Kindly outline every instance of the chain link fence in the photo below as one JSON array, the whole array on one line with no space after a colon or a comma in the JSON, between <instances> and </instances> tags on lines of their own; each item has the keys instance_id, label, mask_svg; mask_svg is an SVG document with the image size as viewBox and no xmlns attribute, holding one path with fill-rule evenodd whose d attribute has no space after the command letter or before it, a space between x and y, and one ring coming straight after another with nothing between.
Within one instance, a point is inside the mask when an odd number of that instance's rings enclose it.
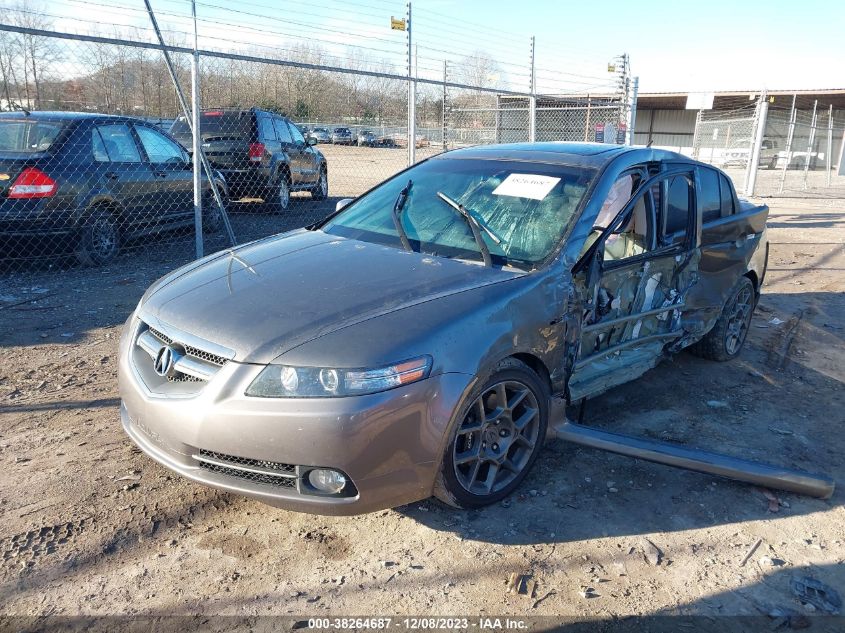
<instances>
[{"instance_id":1,"label":"chain link fence","mask_svg":"<svg viewBox=\"0 0 845 633\"><path fill-rule=\"evenodd\" d=\"M287 59L205 51L199 56L200 148L203 163L197 197L194 192L192 121L185 103L191 96L191 51L183 47L165 47L143 41L67 34L4 25L0 37L0 274L77 266L143 265L148 259L174 267L204 254L316 222L333 212L341 199L356 197L407 166L412 143L417 161L450 149L480 144L530 141L532 102L529 94L504 96L489 88L421 81L415 87L415 134L409 139L407 78L382 72L342 70L325 64L319 52L303 46ZM624 114L621 100L538 100L535 111L535 140L601 140L607 125L607 142L614 142Z\"/></svg>"},{"instance_id":2,"label":"chain link fence","mask_svg":"<svg viewBox=\"0 0 845 633\"><path fill-rule=\"evenodd\" d=\"M838 175L843 140L845 140L845 115L831 107L825 110L776 107L765 104L767 108L762 108L760 99L756 104L730 111L702 111L697 118L694 141L693 156L699 160L718 166L727 172L733 180L739 193L764 197L816 197L845 198L845 176ZM753 160L756 141L760 141L755 165Z\"/></svg>"}]
</instances>

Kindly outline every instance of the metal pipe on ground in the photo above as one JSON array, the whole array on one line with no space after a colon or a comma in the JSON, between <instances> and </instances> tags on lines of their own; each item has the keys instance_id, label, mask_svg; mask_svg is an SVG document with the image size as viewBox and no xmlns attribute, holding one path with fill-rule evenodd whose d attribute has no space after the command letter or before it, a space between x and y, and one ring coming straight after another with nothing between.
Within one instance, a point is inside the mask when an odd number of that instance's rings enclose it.
<instances>
[{"instance_id":1,"label":"metal pipe on ground","mask_svg":"<svg viewBox=\"0 0 845 633\"><path fill-rule=\"evenodd\" d=\"M565 441L661 464L728 478L765 487L793 492L823 499L831 498L836 483L828 476L794 470L691 448L604 431L599 429L566 421L554 428L556 436Z\"/></svg>"}]
</instances>

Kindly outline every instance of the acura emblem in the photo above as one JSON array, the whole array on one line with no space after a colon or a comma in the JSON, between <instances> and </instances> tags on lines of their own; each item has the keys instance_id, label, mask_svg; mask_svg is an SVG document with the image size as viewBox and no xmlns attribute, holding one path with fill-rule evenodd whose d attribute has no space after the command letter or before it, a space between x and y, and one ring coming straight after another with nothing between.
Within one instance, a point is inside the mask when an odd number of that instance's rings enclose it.
<instances>
[{"instance_id":1,"label":"acura emblem","mask_svg":"<svg viewBox=\"0 0 845 633\"><path fill-rule=\"evenodd\" d=\"M158 352L154 364L154 369L157 374L161 376L165 376L169 375L179 357L176 352L171 346L164 346Z\"/></svg>"}]
</instances>

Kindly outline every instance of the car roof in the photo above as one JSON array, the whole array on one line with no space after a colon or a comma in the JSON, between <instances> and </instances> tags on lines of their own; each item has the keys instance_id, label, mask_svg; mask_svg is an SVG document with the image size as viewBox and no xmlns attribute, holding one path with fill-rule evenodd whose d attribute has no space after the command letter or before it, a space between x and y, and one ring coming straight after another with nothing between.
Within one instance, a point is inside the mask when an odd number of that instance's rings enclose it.
<instances>
[{"instance_id":1,"label":"car roof","mask_svg":"<svg viewBox=\"0 0 845 633\"><path fill-rule=\"evenodd\" d=\"M580 165L598 168L607 164L623 154L635 154L642 155L642 161L657 160L676 160L686 162L696 162L681 154L665 150L612 144L581 142L541 142L537 143L516 143L476 146L449 151L434 158L446 158L500 160L510 160L565 165Z\"/></svg>"}]
</instances>

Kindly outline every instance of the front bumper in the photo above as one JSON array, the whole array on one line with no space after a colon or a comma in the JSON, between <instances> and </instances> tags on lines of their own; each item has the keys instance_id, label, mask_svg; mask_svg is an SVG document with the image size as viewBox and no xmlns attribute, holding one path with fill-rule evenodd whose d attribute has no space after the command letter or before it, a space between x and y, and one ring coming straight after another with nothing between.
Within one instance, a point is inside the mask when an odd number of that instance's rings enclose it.
<instances>
[{"instance_id":1,"label":"front bumper","mask_svg":"<svg viewBox=\"0 0 845 633\"><path fill-rule=\"evenodd\" d=\"M463 374L441 374L417 383L377 394L340 398L288 399L253 398L242 395L262 367L230 361L196 393L186 397L164 397L149 390L136 369L130 349L132 328L128 327L121 343L119 374L122 425L129 436L145 453L170 469L194 481L261 500L276 507L318 514L341 515L359 514L401 505L430 497L452 415L472 378ZM201 451L295 466L296 485L283 488L211 470L195 456ZM310 493L299 477L311 467L327 467L342 471L354 485L353 496L329 496Z\"/></svg>"}]
</instances>

